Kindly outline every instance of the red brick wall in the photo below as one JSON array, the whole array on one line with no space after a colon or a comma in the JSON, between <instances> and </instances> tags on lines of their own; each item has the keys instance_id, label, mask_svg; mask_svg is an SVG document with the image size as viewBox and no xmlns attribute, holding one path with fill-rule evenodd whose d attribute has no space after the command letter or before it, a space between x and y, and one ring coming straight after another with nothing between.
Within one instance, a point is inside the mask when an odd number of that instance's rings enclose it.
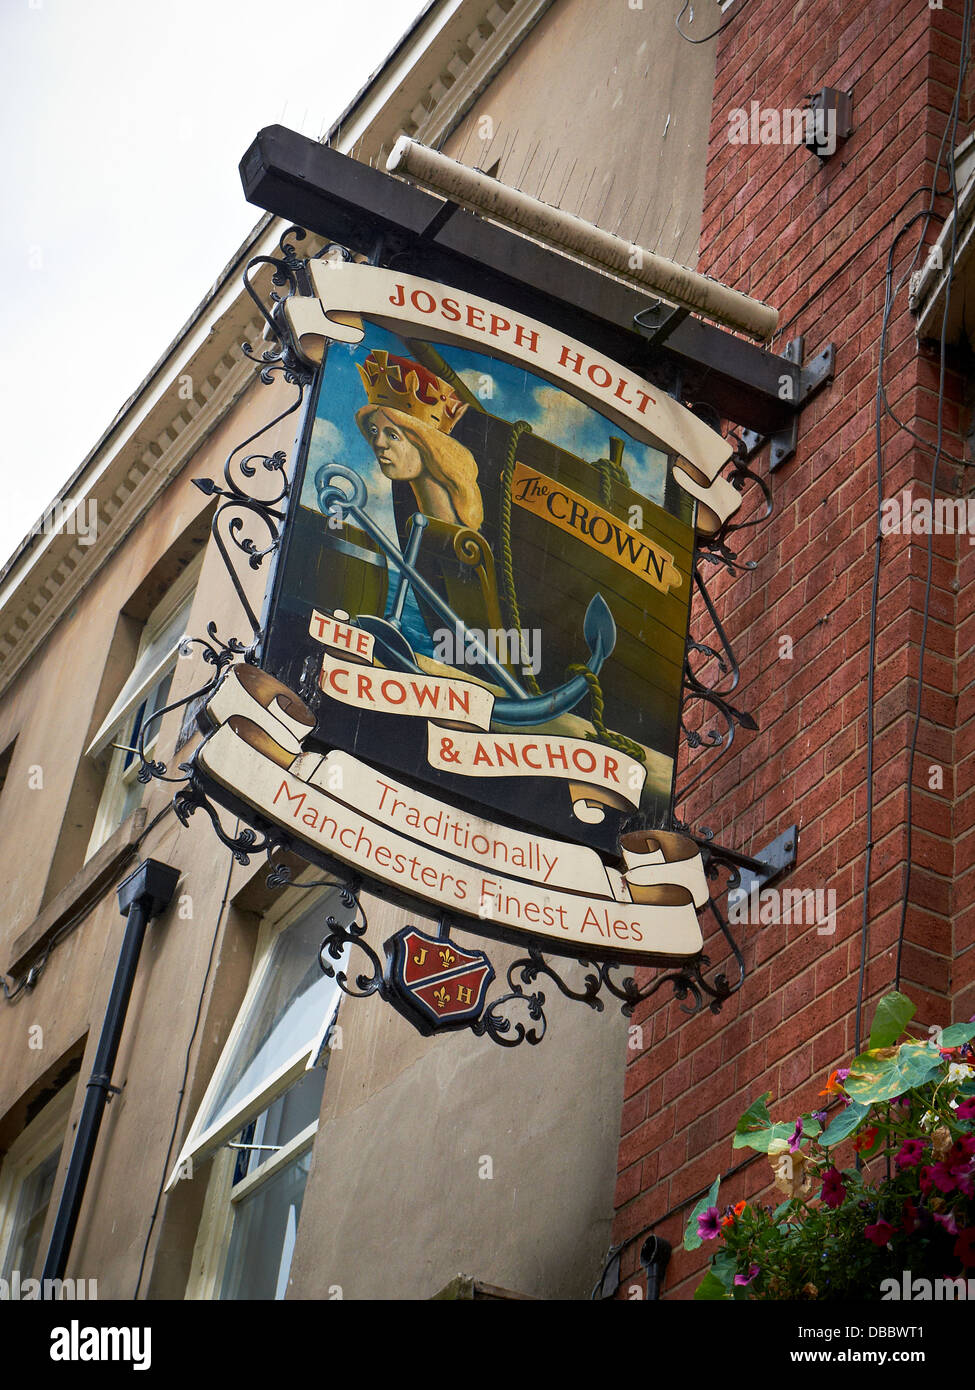
<instances>
[{"instance_id":1,"label":"red brick wall","mask_svg":"<svg viewBox=\"0 0 975 1390\"><path fill-rule=\"evenodd\" d=\"M692 827L710 826L719 841L754 854L793 822L800 823L799 862L784 886L837 890L836 934L821 936L813 925L737 927L747 967L745 984L716 1017L706 1012L688 1021L665 989L633 1015L644 1032L627 1065L614 1239L621 1242L651 1224L675 1245L664 1296L690 1297L706 1258L678 1250L689 1209L662 1218L750 1153L730 1146L734 1123L751 1100L771 1089L773 1114L786 1119L815 1106L826 1073L853 1055L866 847L867 661L876 522L875 396L886 261L896 230L928 201L921 194L885 229L911 189L929 186L959 67L960 0L931 11L923 0L748 1L719 42L701 246L701 269L778 307L784 328L773 348L804 333L807 357L835 343L836 380L802 411L797 455L774 475L775 516L736 549L758 569L714 578L711 588L743 669L733 702L756 715L759 733L738 732L733 747L678 812ZM975 552L964 537L936 536L920 731L914 771L912 868L901 981L925 1024L975 1014L975 660ZM877 997L893 987L906 855L906 790L917 681L928 538L893 535L883 540L875 672L874 821L863 1025L867 1029ZM728 110L737 107L798 107L806 94L826 85L854 89L853 137L824 165L800 146L729 144ZM937 356L919 351L904 288L891 317L884 373L891 405L902 420L933 441L938 381ZM933 457L887 420L883 428L884 495L928 495ZM960 375L947 372L944 448L960 456L966 427ZM772 1174L762 1156L722 1188L721 1204L761 1193ZM906 270L921 230L919 223L899 244L894 281ZM622 1297L636 1284L638 1240L624 1256ZM718 933L705 946L716 966L735 967ZM943 464L938 495L954 494L963 470ZM929 788L930 765L943 766L943 788ZM792 637L793 659L780 659L780 636ZM767 474L767 449L755 467Z\"/></svg>"}]
</instances>

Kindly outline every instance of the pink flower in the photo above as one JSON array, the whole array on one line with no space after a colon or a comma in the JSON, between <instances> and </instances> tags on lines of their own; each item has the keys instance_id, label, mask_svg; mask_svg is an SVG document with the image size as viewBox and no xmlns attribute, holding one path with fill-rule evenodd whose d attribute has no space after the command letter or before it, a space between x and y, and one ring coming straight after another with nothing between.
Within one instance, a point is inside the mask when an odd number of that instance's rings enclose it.
<instances>
[{"instance_id":1,"label":"pink flower","mask_svg":"<svg viewBox=\"0 0 975 1390\"><path fill-rule=\"evenodd\" d=\"M886 1246L895 1232L895 1228L884 1218L880 1218L875 1224L864 1226L864 1236L879 1247Z\"/></svg>"},{"instance_id":2,"label":"pink flower","mask_svg":"<svg viewBox=\"0 0 975 1390\"><path fill-rule=\"evenodd\" d=\"M760 1266L754 1263L750 1265L748 1275L738 1274L734 1275L734 1284L740 1286L747 1286L753 1281L760 1271Z\"/></svg>"},{"instance_id":3,"label":"pink flower","mask_svg":"<svg viewBox=\"0 0 975 1390\"><path fill-rule=\"evenodd\" d=\"M823 1184L820 1196L825 1205L831 1209L836 1209L841 1205L846 1195L846 1188L841 1173L833 1166L825 1170L823 1177Z\"/></svg>"},{"instance_id":4,"label":"pink flower","mask_svg":"<svg viewBox=\"0 0 975 1390\"><path fill-rule=\"evenodd\" d=\"M954 1213L949 1211L948 1213L934 1213L934 1220L943 1226L946 1231L951 1235L958 1235L959 1231Z\"/></svg>"},{"instance_id":5,"label":"pink flower","mask_svg":"<svg viewBox=\"0 0 975 1390\"><path fill-rule=\"evenodd\" d=\"M910 1235L917 1229L920 1223L918 1215L917 1209L911 1199L906 1199L902 1209L904 1220L903 1227L906 1234Z\"/></svg>"},{"instance_id":6,"label":"pink flower","mask_svg":"<svg viewBox=\"0 0 975 1390\"><path fill-rule=\"evenodd\" d=\"M970 1227L961 1231L955 1243L953 1253L967 1269L975 1265L975 1227Z\"/></svg>"},{"instance_id":7,"label":"pink flower","mask_svg":"<svg viewBox=\"0 0 975 1390\"><path fill-rule=\"evenodd\" d=\"M916 1139L907 1139L902 1146L895 1158L896 1165L902 1169L920 1165L925 1146L923 1141Z\"/></svg>"},{"instance_id":8,"label":"pink flower","mask_svg":"<svg viewBox=\"0 0 975 1390\"><path fill-rule=\"evenodd\" d=\"M715 1238L721 1234L720 1217L719 1209L715 1206L710 1206L698 1218L698 1235L702 1240Z\"/></svg>"},{"instance_id":9,"label":"pink flower","mask_svg":"<svg viewBox=\"0 0 975 1390\"><path fill-rule=\"evenodd\" d=\"M950 1165L944 1162L939 1162L930 1167L929 1171L930 1180L939 1192L948 1194L954 1191L958 1185L954 1170Z\"/></svg>"},{"instance_id":10,"label":"pink flower","mask_svg":"<svg viewBox=\"0 0 975 1390\"><path fill-rule=\"evenodd\" d=\"M803 1120L800 1116L796 1122L794 1131L788 1142L789 1152L794 1153L800 1149L800 1143L803 1133Z\"/></svg>"},{"instance_id":11,"label":"pink flower","mask_svg":"<svg viewBox=\"0 0 975 1390\"><path fill-rule=\"evenodd\" d=\"M975 1096L968 1098L959 1104L956 1113L957 1117L961 1119L975 1119Z\"/></svg>"}]
</instances>

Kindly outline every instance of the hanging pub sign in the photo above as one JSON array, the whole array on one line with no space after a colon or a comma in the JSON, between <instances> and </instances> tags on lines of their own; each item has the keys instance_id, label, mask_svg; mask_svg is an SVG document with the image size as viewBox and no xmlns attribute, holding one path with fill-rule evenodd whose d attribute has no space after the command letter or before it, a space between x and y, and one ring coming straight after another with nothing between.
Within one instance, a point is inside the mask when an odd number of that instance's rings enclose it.
<instances>
[{"instance_id":1,"label":"hanging pub sign","mask_svg":"<svg viewBox=\"0 0 975 1390\"><path fill-rule=\"evenodd\" d=\"M339 865L488 935L527 939L556 954L653 960L693 957L703 946L697 912L708 896L696 843L676 833L631 827L670 824L696 533L712 536L738 507L740 494L718 473L731 454L727 442L669 396L588 345L507 307L392 269L322 259L308 262L313 293L288 297L283 306L294 341L317 376L264 621L260 663L230 665L208 701L211 731L195 755L195 771L215 800L251 809L308 856ZM491 964L451 944L441 961L436 940L412 929L389 942L391 976L431 1027L452 982L465 982L450 1012L462 1023L483 1001Z\"/></svg>"}]
</instances>

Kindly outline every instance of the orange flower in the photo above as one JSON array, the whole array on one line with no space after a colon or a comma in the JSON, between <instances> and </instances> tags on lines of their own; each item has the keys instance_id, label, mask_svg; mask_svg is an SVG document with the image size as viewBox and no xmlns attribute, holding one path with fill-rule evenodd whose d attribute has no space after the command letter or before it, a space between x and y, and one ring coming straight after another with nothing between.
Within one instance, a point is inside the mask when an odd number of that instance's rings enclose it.
<instances>
[{"instance_id":1,"label":"orange flower","mask_svg":"<svg viewBox=\"0 0 975 1390\"><path fill-rule=\"evenodd\" d=\"M731 1212L721 1219L721 1226L727 1226L733 1223L734 1220L742 1214L746 1206L746 1202L743 1200L735 1204Z\"/></svg>"},{"instance_id":2,"label":"orange flower","mask_svg":"<svg viewBox=\"0 0 975 1390\"><path fill-rule=\"evenodd\" d=\"M835 1095L844 1093L844 1088L842 1082L849 1074L849 1069L835 1069L831 1072L825 1088L819 1094L823 1096Z\"/></svg>"},{"instance_id":3,"label":"orange flower","mask_svg":"<svg viewBox=\"0 0 975 1390\"><path fill-rule=\"evenodd\" d=\"M878 1131L877 1126L870 1126L854 1139L853 1144L854 1151L862 1152L868 1150L872 1147L876 1138Z\"/></svg>"}]
</instances>

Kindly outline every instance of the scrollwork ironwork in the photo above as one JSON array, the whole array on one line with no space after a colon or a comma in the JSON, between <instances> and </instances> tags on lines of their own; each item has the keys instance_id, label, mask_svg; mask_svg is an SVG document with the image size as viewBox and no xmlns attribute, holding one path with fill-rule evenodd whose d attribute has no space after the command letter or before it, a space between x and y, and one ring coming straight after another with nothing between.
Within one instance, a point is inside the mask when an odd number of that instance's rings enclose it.
<instances>
[{"instance_id":1,"label":"scrollwork ironwork","mask_svg":"<svg viewBox=\"0 0 975 1390\"><path fill-rule=\"evenodd\" d=\"M352 997L363 998L384 990L384 968L380 958L364 938L368 929L368 920L359 896L359 886L345 885L342 891L343 905L354 912L362 920L342 924L332 914L326 917L325 925L328 929L319 949L319 962L324 973L335 980L342 992ZM349 946L363 951L371 967L371 974L360 973L356 976L354 988L348 984L348 971L337 970L331 962L340 960Z\"/></svg>"},{"instance_id":2,"label":"scrollwork ironwork","mask_svg":"<svg viewBox=\"0 0 975 1390\"><path fill-rule=\"evenodd\" d=\"M188 780L173 799L173 809L183 825L188 827L190 817L201 808L208 816L218 837L230 850L235 860L245 867L249 864L251 855L268 851L277 845L278 839L269 833L261 835L250 827L246 827L235 836L231 836L224 830L217 810L194 780L192 764L182 764L181 768L187 772Z\"/></svg>"}]
</instances>

